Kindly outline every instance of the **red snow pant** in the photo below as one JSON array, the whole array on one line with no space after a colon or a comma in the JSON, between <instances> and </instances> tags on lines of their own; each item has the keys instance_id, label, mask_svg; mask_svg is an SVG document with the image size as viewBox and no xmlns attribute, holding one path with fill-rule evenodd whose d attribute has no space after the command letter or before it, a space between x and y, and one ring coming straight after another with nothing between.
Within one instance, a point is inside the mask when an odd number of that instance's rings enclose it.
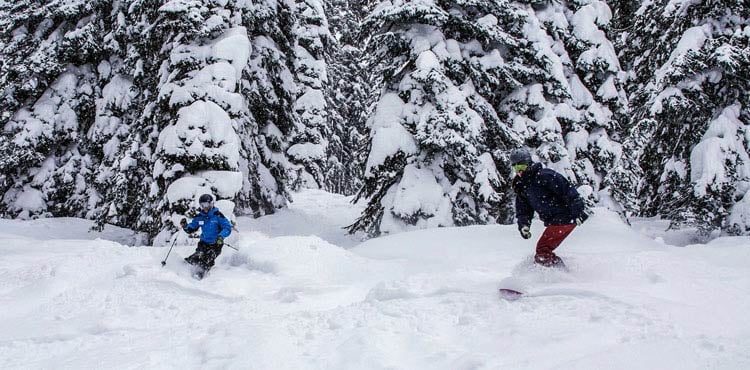
<instances>
[{"instance_id":1,"label":"red snow pant","mask_svg":"<svg viewBox=\"0 0 750 370\"><path fill-rule=\"evenodd\" d=\"M553 252L572 231L576 226L576 224L567 224L565 225L552 225L547 227L538 241L536 249L535 262L542 265L547 266L557 265L562 263L562 260Z\"/></svg>"}]
</instances>

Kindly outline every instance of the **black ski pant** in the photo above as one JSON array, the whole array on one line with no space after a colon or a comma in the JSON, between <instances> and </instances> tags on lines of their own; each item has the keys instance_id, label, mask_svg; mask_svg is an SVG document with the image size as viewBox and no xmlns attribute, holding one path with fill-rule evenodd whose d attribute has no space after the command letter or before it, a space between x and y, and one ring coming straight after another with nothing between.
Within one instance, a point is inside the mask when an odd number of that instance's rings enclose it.
<instances>
[{"instance_id":1,"label":"black ski pant","mask_svg":"<svg viewBox=\"0 0 750 370\"><path fill-rule=\"evenodd\" d=\"M221 252L222 247L215 244L209 244L203 241L200 241L195 252L184 260L193 265L200 267L205 271L210 270L214 266L215 260Z\"/></svg>"}]
</instances>

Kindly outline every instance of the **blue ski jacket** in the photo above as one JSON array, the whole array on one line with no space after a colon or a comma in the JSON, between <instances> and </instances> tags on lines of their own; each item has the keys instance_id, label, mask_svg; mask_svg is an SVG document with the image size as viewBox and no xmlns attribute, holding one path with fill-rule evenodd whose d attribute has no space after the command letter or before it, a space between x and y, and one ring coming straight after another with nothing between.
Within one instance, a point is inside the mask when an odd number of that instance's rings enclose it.
<instances>
[{"instance_id":1,"label":"blue ski jacket","mask_svg":"<svg viewBox=\"0 0 750 370\"><path fill-rule=\"evenodd\" d=\"M219 237L226 238L231 234L231 222L215 207L206 212L205 213L202 209L197 217L196 217L187 225L182 229L188 233L192 233L198 230L199 228L202 229L200 240L209 244L214 244Z\"/></svg>"},{"instance_id":2,"label":"blue ski jacket","mask_svg":"<svg viewBox=\"0 0 750 370\"><path fill-rule=\"evenodd\" d=\"M534 163L525 171L513 179L513 188L516 194L515 210L519 229L525 226L530 226L534 211L538 213L545 226L571 224L579 217L586 218L583 200L575 188L565 177L551 169L542 168L541 163Z\"/></svg>"}]
</instances>

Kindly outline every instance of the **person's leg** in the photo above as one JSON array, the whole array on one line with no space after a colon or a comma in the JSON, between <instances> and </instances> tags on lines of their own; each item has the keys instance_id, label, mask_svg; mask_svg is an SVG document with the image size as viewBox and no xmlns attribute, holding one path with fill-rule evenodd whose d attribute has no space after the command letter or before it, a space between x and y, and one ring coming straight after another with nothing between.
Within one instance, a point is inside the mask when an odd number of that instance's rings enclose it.
<instances>
[{"instance_id":1,"label":"person's leg","mask_svg":"<svg viewBox=\"0 0 750 370\"><path fill-rule=\"evenodd\" d=\"M201 258L200 265L206 272L212 268L215 264L215 260L221 252L222 247L215 244L211 245L206 244L206 249Z\"/></svg>"},{"instance_id":2,"label":"person's leg","mask_svg":"<svg viewBox=\"0 0 750 370\"><path fill-rule=\"evenodd\" d=\"M562 264L562 260L553 252L572 231L577 226L574 224L568 224L566 225L553 225L546 228L539 240L537 244L535 259L535 263L536 263L546 266L553 266L558 264Z\"/></svg>"},{"instance_id":3,"label":"person's leg","mask_svg":"<svg viewBox=\"0 0 750 370\"><path fill-rule=\"evenodd\" d=\"M192 265L202 266L201 265L205 255L209 248L209 244L202 241L199 241L197 248L193 254L185 258L185 261Z\"/></svg>"}]
</instances>

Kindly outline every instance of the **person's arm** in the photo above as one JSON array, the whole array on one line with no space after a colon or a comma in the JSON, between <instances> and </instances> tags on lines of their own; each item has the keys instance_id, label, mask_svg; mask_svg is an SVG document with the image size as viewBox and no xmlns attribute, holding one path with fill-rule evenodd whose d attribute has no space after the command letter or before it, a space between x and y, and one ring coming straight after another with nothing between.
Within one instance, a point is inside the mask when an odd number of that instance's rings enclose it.
<instances>
[{"instance_id":1,"label":"person's arm","mask_svg":"<svg viewBox=\"0 0 750 370\"><path fill-rule=\"evenodd\" d=\"M519 229L531 225L531 221L533 217L534 210L529 203L526 197L522 195L517 193L516 195L515 208L517 222Z\"/></svg>"},{"instance_id":2,"label":"person's arm","mask_svg":"<svg viewBox=\"0 0 750 370\"><path fill-rule=\"evenodd\" d=\"M231 233L232 226L231 223L227 217L226 217L222 214L219 218L219 222L221 229L219 236L223 239L228 237Z\"/></svg>"},{"instance_id":3,"label":"person's arm","mask_svg":"<svg viewBox=\"0 0 750 370\"><path fill-rule=\"evenodd\" d=\"M516 214L519 232L524 239L529 239L531 236L530 228L533 217L534 210L529 203L525 196L519 195L517 193L516 202Z\"/></svg>"},{"instance_id":4,"label":"person's arm","mask_svg":"<svg viewBox=\"0 0 750 370\"><path fill-rule=\"evenodd\" d=\"M561 202L569 207L574 221L579 218L584 218L588 217L584 213L584 203L582 198L575 187L562 175L554 171L551 176L549 185L555 195Z\"/></svg>"},{"instance_id":5,"label":"person's arm","mask_svg":"<svg viewBox=\"0 0 750 370\"><path fill-rule=\"evenodd\" d=\"M194 232L198 230L200 227L198 216L191 221L191 222L185 226L183 228L184 231L189 234Z\"/></svg>"}]
</instances>

